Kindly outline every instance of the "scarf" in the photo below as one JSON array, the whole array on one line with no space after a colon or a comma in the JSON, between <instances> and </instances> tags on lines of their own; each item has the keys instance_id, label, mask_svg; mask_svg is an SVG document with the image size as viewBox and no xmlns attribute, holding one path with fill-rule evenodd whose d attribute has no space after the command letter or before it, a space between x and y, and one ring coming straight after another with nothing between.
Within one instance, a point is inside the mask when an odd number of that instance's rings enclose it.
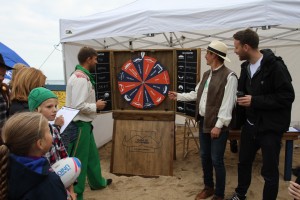
<instances>
[{"instance_id":1,"label":"scarf","mask_svg":"<svg viewBox=\"0 0 300 200\"><path fill-rule=\"evenodd\" d=\"M94 75L91 74L88 70L84 68L80 65L76 65L75 70L79 70L85 73L89 78L94 88L95 88L96 84L95 82Z\"/></svg>"},{"instance_id":2,"label":"scarf","mask_svg":"<svg viewBox=\"0 0 300 200\"><path fill-rule=\"evenodd\" d=\"M48 172L46 171L45 173L46 166L49 165L49 164L46 158L42 157L36 157L22 156L18 156L14 154L11 154L11 157L19 163L20 163L28 168L33 171L39 174L43 174Z\"/></svg>"}]
</instances>

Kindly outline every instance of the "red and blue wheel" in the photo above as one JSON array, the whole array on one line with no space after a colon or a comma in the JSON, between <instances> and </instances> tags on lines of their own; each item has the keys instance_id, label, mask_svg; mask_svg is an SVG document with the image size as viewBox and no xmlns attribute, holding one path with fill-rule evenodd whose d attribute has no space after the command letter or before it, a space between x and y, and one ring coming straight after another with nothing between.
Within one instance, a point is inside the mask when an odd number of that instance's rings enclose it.
<instances>
[{"instance_id":1,"label":"red and blue wheel","mask_svg":"<svg viewBox=\"0 0 300 200\"><path fill-rule=\"evenodd\" d=\"M154 58L145 56L128 60L122 67L122 69L118 76L118 87L121 94L126 101L131 105L139 109L147 109L152 108L162 103L168 93L169 89L170 81L168 72L165 67Z\"/></svg>"}]
</instances>

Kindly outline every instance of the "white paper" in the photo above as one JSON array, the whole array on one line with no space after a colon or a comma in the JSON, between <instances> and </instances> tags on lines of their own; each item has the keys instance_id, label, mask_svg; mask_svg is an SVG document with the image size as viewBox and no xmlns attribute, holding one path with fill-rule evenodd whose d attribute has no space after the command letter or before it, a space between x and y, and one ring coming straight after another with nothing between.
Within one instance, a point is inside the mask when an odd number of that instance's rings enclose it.
<instances>
[{"instance_id":1,"label":"white paper","mask_svg":"<svg viewBox=\"0 0 300 200\"><path fill-rule=\"evenodd\" d=\"M288 133L289 132L300 132L299 130L293 127L289 127Z\"/></svg>"},{"instance_id":2,"label":"white paper","mask_svg":"<svg viewBox=\"0 0 300 200\"><path fill-rule=\"evenodd\" d=\"M79 110L68 107L63 106L57 113L56 116L57 117L61 115L64 117L64 125L61 127L60 132L61 134L65 129L78 113L79 111ZM51 121L50 124L54 124L54 121Z\"/></svg>"}]
</instances>

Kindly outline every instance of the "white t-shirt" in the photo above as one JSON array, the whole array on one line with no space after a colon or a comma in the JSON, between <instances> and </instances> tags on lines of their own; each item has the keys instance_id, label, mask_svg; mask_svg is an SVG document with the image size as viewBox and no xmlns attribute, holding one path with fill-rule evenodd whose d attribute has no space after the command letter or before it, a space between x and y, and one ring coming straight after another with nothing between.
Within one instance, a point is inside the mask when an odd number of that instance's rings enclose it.
<instances>
[{"instance_id":1,"label":"white t-shirt","mask_svg":"<svg viewBox=\"0 0 300 200\"><path fill-rule=\"evenodd\" d=\"M253 64L250 64L251 78L252 78L255 73L261 64L261 63L263 56L261 56L261 58L257 60L257 62Z\"/></svg>"}]
</instances>

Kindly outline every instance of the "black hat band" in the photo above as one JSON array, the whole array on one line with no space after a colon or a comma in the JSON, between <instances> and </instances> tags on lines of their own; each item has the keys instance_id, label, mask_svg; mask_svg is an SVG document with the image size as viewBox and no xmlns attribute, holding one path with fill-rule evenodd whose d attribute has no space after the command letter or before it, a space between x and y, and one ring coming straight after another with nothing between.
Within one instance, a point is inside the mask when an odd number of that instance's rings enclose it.
<instances>
[{"instance_id":1,"label":"black hat band","mask_svg":"<svg viewBox=\"0 0 300 200\"><path fill-rule=\"evenodd\" d=\"M208 50L214 53L215 53L224 57L226 57L226 53L224 53L215 49L210 47L209 45L207 49Z\"/></svg>"}]
</instances>

